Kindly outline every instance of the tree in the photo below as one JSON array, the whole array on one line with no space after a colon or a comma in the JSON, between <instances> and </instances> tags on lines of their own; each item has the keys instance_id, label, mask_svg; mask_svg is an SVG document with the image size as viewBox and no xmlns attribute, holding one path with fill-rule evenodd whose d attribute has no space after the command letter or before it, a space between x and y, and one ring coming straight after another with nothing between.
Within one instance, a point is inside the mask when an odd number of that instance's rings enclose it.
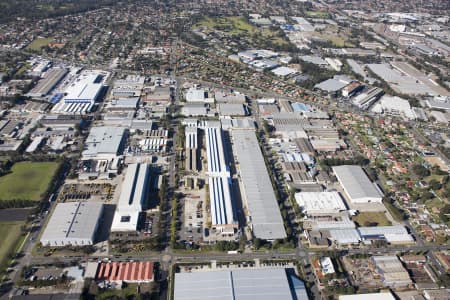
<instances>
[{"instance_id":1,"label":"tree","mask_svg":"<svg viewBox=\"0 0 450 300\"><path fill-rule=\"evenodd\" d=\"M430 171L425 167L421 164L417 164L413 166L413 172L418 176L422 178L426 177L430 175Z\"/></svg>"}]
</instances>

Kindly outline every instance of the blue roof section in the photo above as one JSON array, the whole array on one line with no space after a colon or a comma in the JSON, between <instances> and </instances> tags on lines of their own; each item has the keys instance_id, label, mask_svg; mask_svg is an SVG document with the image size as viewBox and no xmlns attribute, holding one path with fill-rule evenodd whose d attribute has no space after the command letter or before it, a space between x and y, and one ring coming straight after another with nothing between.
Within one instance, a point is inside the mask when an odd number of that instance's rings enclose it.
<instances>
[{"instance_id":1,"label":"blue roof section","mask_svg":"<svg viewBox=\"0 0 450 300\"><path fill-rule=\"evenodd\" d=\"M311 110L310 106L307 105L303 103L297 102L291 104L292 109L296 112L310 112Z\"/></svg>"},{"instance_id":2,"label":"blue roof section","mask_svg":"<svg viewBox=\"0 0 450 300\"><path fill-rule=\"evenodd\" d=\"M286 269L286 273L288 278L293 300L308 300L309 298L306 287L303 281L299 279L296 275L294 270L292 269Z\"/></svg>"},{"instance_id":3,"label":"blue roof section","mask_svg":"<svg viewBox=\"0 0 450 300\"><path fill-rule=\"evenodd\" d=\"M54 94L50 99L49 102L55 104L59 102L62 98L64 95L61 93L56 93L58 94Z\"/></svg>"}]
</instances>

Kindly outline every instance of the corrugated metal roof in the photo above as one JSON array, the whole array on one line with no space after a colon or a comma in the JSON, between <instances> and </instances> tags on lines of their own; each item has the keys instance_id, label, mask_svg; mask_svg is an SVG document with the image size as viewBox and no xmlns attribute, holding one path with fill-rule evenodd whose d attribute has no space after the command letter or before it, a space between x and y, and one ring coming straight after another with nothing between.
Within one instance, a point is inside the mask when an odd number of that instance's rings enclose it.
<instances>
[{"instance_id":1,"label":"corrugated metal roof","mask_svg":"<svg viewBox=\"0 0 450 300\"><path fill-rule=\"evenodd\" d=\"M238 300L271 300L276 299L278 300L297 299L298 295L304 295L304 293L297 293L298 283L295 287L296 291L291 291L286 271L286 269L278 268L280 269L240 269L234 270L185 273L175 273L175 280L174 299L181 300L204 300L208 299L225 300L233 299ZM297 300L304 300L308 298L302 297ZM296 297L292 296L296 293Z\"/></svg>"},{"instance_id":2,"label":"corrugated metal roof","mask_svg":"<svg viewBox=\"0 0 450 300\"><path fill-rule=\"evenodd\" d=\"M55 240L60 241L67 240L67 241L75 239L86 240L93 238L98 220L102 212L103 204L98 202L68 202L64 203L58 203L42 236L40 241L53 241Z\"/></svg>"},{"instance_id":3,"label":"corrugated metal roof","mask_svg":"<svg viewBox=\"0 0 450 300\"><path fill-rule=\"evenodd\" d=\"M381 202L382 196L369 179L363 170L360 166L352 165L344 165L342 166L336 166L332 168L336 176L346 192L350 198L350 201L357 202L366 199Z\"/></svg>"},{"instance_id":4,"label":"corrugated metal roof","mask_svg":"<svg viewBox=\"0 0 450 300\"><path fill-rule=\"evenodd\" d=\"M270 240L277 239L282 239L286 237L286 234L281 215L278 205L266 167L264 159L255 134L254 130L234 130L232 134L234 142L234 149L240 166L239 169L244 189L245 197L253 229L254 235L258 238Z\"/></svg>"}]
</instances>

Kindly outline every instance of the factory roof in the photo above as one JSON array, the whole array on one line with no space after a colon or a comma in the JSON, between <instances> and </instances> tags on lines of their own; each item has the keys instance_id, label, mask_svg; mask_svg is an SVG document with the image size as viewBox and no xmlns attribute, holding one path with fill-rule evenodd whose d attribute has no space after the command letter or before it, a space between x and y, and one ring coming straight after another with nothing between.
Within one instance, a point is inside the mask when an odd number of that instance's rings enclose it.
<instances>
[{"instance_id":1,"label":"factory roof","mask_svg":"<svg viewBox=\"0 0 450 300\"><path fill-rule=\"evenodd\" d=\"M380 192L376 189L374 185L369 179L363 170L360 166L352 165L333 166L333 171L347 194L352 202L381 202L382 196Z\"/></svg>"},{"instance_id":2,"label":"factory roof","mask_svg":"<svg viewBox=\"0 0 450 300\"><path fill-rule=\"evenodd\" d=\"M408 232L404 226L398 225L393 226L386 226L366 227L362 227L358 228L359 234L364 238L369 239L373 237L376 238L383 237L388 242L392 243L413 242L414 240L412 236Z\"/></svg>"},{"instance_id":3,"label":"factory roof","mask_svg":"<svg viewBox=\"0 0 450 300\"><path fill-rule=\"evenodd\" d=\"M282 66L277 68L276 68L272 70L272 74L273 73L278 76L282 76L282 77L294 74L298 72L297 70L292 68Z\"/></svg>"},{"instance_id":4,"label":"factory roof","mask_svg":"<svg viewBox=\"0 0 450 300\"><path fill-rule=\"evenodd\" d=\"M203 102L206 98L206 92L204 89L190 88L186 93L185 97L187 102Z\"/></svg>"},{"instance_id":5,"label":"factory roof","mask_svg":"<svg viewBox=\"0 0 450 300\"><path fill-rule=\"evenodd\" d=\"M142 206L146 193L148 174L149 173L147 164L129 164L122 186L121 192L114 217L111 229L113 231L132 231L136 230L138 221L139 214L142 210Z\"/></svg>"},{"instance_id":6,"label":"factory roof","mask_svg":"<svg viewBox=\"0 0 450 300\"><path fill-rule=\"evenodd\" d=\"M93 238L96 230L96 226L102 212L103 204L99 202L68 202L64 203L58 203L41 237L41 241L64 240L89 239Z\"/></svg>"},{"instance_id":7,"label":"factory roof","mask_svg":"<svg viewBox=\"0 0 450 300\"><path fill-rule=\"evenodd\" d=\"M117 155L119 154L125 131L125 129L121 127L92 127L88 137L86 141L86 149L83 153L83 156L95 156L103 154L110 154Z\"/></svg>"},{"instance_id":8,"label":"factory roof","mask_svg":"<svg viewBox=\"0 0 450 300\"><path fill-rule=\"evenodd\" d=\"M222 129L219 127L205 127L206 135L206 143L208 167L210 201L211 209L211 217L213 225L223 225L236 223L234 215L233 206L230 190L230 184L231 180L229 171L225 156L222 134Z\"/></svg>"},{"instance_id":9,"label":"factory roof","mask_svg":"<svg viewBox=\"0 0 450 300\"><path fill-rule=\"evenodd\" d=\"M344 244L358 244L361 239L360 235L356 229L330 229L329 231L331 239L339 244L343 245Z\"/></svg>"},{"instance_id":10,"label":"factory roof","mask_svg":"<svg viewBox=\"0 0 450 300\"><path fill-rule=\"evenodd\" d=\"M256 299L260 300L285 299L293 299L304 300L308 299L305 292L301 293L300 280L294 280L287 274L285 269L240 269L232 270L184 273L175 273L175 279L174 298L178 300L204 300L209 299L226 300L230 299L243 300L251 300ZM291 289L290 280L293 284Z\"/></svg>"},{"instance_id":11,"label":"factory roof","mask_svg":"<svg viewBox=\"0 0 450 300\"><path fill-rule=\"evenodd\" d=\"M314 87L322 90L328 92L335 92L347 86L353 80L345 76L334 76L334 78L328 79L315 85Z\"/></svg>"},{"instance_id":12,"label":"factory roof","mask_svg":"<svg viewBox=\"0 0 450 300\"><path fill-rule=\"evenodd\" d=\"M97 98L103 86L103 78L101 74L96 72L92 73L88 73L82 74L66 89L66 95L64 99L65 102L94 102Z\"/></svg>"},{"instance_id":13,"label":"factory roof","mask_svg":"<svg viewBox=\"0 0 450 300\"><path fill-rule=\"evenodd\" d=\"M29 96L34 97L39 97L46 96L65 76L68 72L68 70L67 69L57 68L53 68L47 72L46 73L44 78L40 80L38 84L28 93Z\"/></svg>"},{"instance_id":14,"label":"factory roof","mask_svg":"<svg viewBox=\"0 0 450 300\"><path fill-rule=\"evenodd\" d=\"M343 211L347 209L343 201L338 192L301 192L295 194L295 198L298 204L303 211L307 214L322 214L337 213Z\"/></svg>"},{"instance_id":15,"label":"factory roof","mask_svg":"<svg viewBox=\"0 0 450 300\"><path fill-rule=\"evenodd\" d=\"M244 94L236 93L229 93L221 91L216 91L215 94L215 100L219 103L240 103L244 104L246 101L246 97Z\"/></svg>"},{"instance_id":16,"label":"factory roof","mask_svg":"<svg viewBox=\"0 0 450 300\"><path fill-rule=\"evenodd\" d=\"M381 292L379 293L360 294L350 295L341 295L339 296L339 300L395 300L396 298L389 292Z\"/></svg>"},{"instance_id":17,"label":"factory roof","mask_svg":"<svg viewBox=\"0 0 450 300\"><path fill-rule=\"evenodd\" d=\"M221 116L245 116L246 112L245 108L243 104L235 103L221 103L219 104L218 105L218 109Z\"/></svg>"},{"instance_id":18,"label":"factory roof","mask_svg":"<svg viewBox=\"0 0 450 300\"><path fill-rule=\"evenodd\" d=\"M246 130L233 130L234 150L238 160L241 177L244 189L244 196L248 209L255 237L270 240L286 238L286 234L279 208L270 179L268 175L264 159L254 131Z\"/></svg>"}]
</instances>

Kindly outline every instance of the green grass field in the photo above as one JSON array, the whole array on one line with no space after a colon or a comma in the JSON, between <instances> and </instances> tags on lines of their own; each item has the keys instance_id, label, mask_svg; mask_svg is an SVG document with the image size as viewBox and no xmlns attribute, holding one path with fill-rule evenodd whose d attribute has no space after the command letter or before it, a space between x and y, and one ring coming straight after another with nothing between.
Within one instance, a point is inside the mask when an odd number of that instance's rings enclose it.
<instances>
[{"instance_id":1,"label":"green grass field","mask_svg":"<svg viewBox=\"0 0 450 300\"><path fill-rule=\"evenodd\" d=\"M359 226L387 226L392 225L390 221L386 217L385 213L381 212L358 212L360 213L356 216L352 218L353 221L359 224Z\"/></svg>"},{"instance_id":2,"label":"green grass field","mask_svg":"<svg viewBox=\"0 0 450 300\"><path fill-rule=\"evenodd\" d=\"M204 18L193 26L194 30L200 27L206 28L210 30L217 30L225 32L229 35L246 39L253 40L262 38L266 39L270 39L272 43L283 46L288 44L288 41L283 38L279 36L277 32L269 28L260 28L248 22L244 17L238 16L232 16L228 17L222 17L216 18L206 17Z\"/></svg>"},{"instance_id":3,"label":"green grass field","mask_svg":"<svg viewBox=\"0 0 450 300\"><path fill-rule=\"evenodd\" d=\"M308 17L319 18L326 18L324 19L330 18L330 14L328 12L322 11L307 11L305 12Z\"/></svg>"},{"instance_id":4,"label":"green grass field","mask_svg":"<svg viewBox=\"0 0 450 300\"><path fill-rule=\"evenodd\" d=\"M15 253L18 249L16 248L21 244L19 243L23 240L23 236L21 234L21 226L25 223L21 222L0 222L0 234L1 238L0 247L0 272L6 269L8 263L11 255Z\"/></svg>"},{"instance_id":5,"label":"green grass field","mask_svg":"<svg viewBox=\"0 0 450 300\"><path fill-rule=\"evenodd\" d=\"M58 163L54 162L20 162L13 165L11 173L4 176L0 177L0 200L11 200L20 199L25 200L40 201L43 193L46 191L58 167Z\"/></svg>"},{"instance_id":6,"label":"green grass field","mask_svg":"<svg viewBox=\"0 0 450 300\"><path fill-rule=\"evenodd\" d=\"M39 51L44 47L48 45L49 43L53 41L53 38L36 38L25 48L28 50Z\"/></svg>"}]
</instances>

